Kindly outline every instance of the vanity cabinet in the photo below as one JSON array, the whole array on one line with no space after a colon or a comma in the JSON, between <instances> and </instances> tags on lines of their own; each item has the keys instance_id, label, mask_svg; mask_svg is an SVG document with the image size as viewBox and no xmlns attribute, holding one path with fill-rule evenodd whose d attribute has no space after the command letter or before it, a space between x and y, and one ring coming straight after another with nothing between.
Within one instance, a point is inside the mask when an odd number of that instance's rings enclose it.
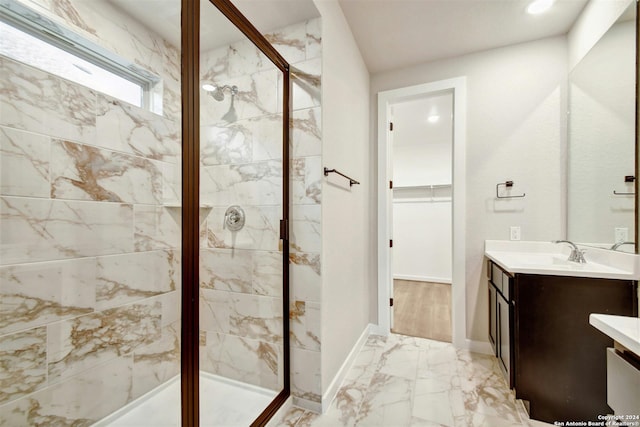
<instances>
[{"instance_id":1,"label":"vanity cabinet","mask_svg":"<svg viewBox=\"0 0 640 427\"><path fill-rule=\"evenodd\" d=\"M489 260L490 340L510 386L515 389L516 397L527 402L531 418L551 423L558 421L598 421L598 416L613 413L607 402L606 348L613 346L613 340L593 328L589 323L589 314L596 313L637 316L637 281L625 280L528 274L506 272ZM495 277L500 271L500 278Z\"/></svg>"},{"instance_id":2,"label":"vanity cabinet","mask_svg":"<svg viewBox=\"0 0 640 427\"><path fill-rule=\"evenodd\" d=\"M513 284L513 277L494 263L490 262L488 266L489 290L489 339L495 355L500 362L500 366L511 389L513 386L513 372L511 368L513 364L513 348L512 343L513 339L512 332L513 314L512 305L509 297Z\"/></svg>"}]
</instances>

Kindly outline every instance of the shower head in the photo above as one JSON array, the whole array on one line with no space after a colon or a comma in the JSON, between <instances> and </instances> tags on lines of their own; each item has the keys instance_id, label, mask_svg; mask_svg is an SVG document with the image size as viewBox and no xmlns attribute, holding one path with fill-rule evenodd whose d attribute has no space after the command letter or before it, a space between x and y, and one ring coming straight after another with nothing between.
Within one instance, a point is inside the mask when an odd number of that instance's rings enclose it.
<instances>
[{"instance_id":1,"label":"shower head","mask_svg":"<svg viewBox=\"0 0 640 427\"><path fill-rule=\"evenodd\" d=\"M238 93L238 89L236 85L230 86L227 85L223 86L217 86L210 84L202 84L202 88L207 92L217 101L224 101L224 90L227 89L231 92L232 97Z\"/></svg>"}]
</instances>

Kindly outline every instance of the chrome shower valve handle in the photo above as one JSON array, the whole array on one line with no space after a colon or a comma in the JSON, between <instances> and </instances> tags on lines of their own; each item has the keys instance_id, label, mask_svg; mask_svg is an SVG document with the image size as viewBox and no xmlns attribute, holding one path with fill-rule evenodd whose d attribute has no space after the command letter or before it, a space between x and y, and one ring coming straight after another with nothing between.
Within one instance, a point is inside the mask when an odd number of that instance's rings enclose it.
<instances>
[{"instance_id":1,"label":"chrome shower valve handle","mask_svg":"<svg viewBox=\"0 0 640 427\"><path fill-rule=\"evenodd\" d=\"M226 209L223 226L231 231L238 231L242 229L245 223L245 215L244 211L239 205L233 205Z\"/></svg>"}]
</instances>

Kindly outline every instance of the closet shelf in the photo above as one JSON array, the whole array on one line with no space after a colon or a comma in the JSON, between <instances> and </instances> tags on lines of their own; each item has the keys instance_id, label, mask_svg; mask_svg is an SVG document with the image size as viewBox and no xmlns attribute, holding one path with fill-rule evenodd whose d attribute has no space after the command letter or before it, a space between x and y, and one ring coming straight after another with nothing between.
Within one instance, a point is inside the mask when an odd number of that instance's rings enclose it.
<instances>
[{"instance_id":1,"label":"closet shelf","mask_svg":"<svg viewBox=\"0 0 640 427\"><path fill-rule=\"evenodd\" d=\"M394 186L393 188L394 190L399 189L401 190L406 189L431 189L444 188L448 188L452 186L452 184L448 183L450 184L442 184L424 185L420 185L398 186Z\"/></svg>"}]
</instances>

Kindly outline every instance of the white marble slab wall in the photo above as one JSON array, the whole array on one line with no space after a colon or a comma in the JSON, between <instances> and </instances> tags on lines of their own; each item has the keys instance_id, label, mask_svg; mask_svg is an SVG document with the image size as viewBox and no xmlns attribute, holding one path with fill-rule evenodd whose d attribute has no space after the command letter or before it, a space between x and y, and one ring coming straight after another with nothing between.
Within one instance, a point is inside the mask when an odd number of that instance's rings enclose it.
<instances>
[{"instance_id":1,"label":"white marble slab wall","mask_svg":"<svg viewBox=\"0 0 640 427\"><path fill-rule=\"evenodd\" d=\"M58 0L23 1L121 56L131 58L162 78L165 90L163 116L138 108L34 68L0 56L0 361L0 425L90 425L179 373L180 211L165 205L179 203L180 121L178 99L171 89L179 88L179 52L138 24L121 15L105 3Z\"/></svg>"},{"instance_id":2,"label":"white marble slab wall","mask_svg":"<svg viewBox=\"0 0 640 427\"><path fill-rule=\"evenodd\" d=\"M275 389L282 387L281 287L282 281L282 263L279 236L282 193L282 82L281 73L247 40L204 53L201 63L201 79L219 86L234 85L239 88L234 103L237 121L223 120L231 105L229 93L221 103L201 91L203 107L201 117L202 153L201 200L208 207L203 224L201 275L201 368L212 373ZM292 391L299 403L317 410L321 399L320 368L320 334L321 172L321 30L319 18L271 32L265 36L295 68L291 141L291 244L290 248L291 298ZM223 223L225 208L236 204L242 206L246 214L246 228L235 233L225 229Z\"/></svg>"}]
</instances>

